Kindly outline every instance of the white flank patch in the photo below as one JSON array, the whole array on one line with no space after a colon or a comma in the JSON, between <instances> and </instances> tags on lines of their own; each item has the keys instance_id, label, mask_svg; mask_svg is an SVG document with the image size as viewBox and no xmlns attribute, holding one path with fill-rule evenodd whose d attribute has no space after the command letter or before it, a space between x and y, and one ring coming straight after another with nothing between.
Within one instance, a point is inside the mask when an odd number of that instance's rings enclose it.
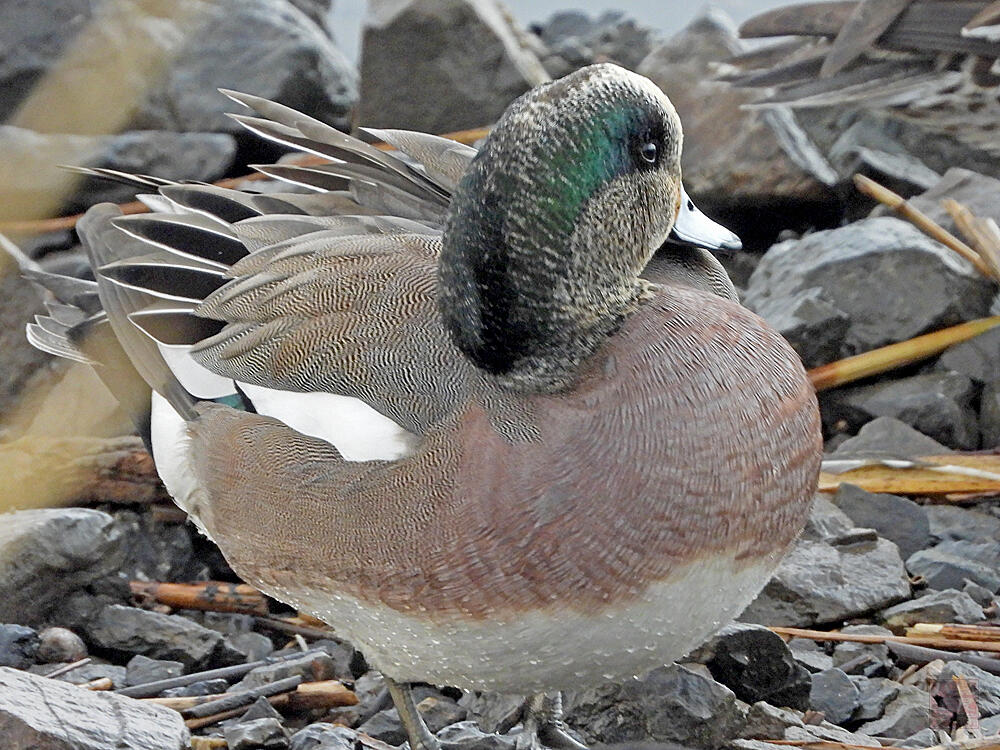
<instances>
[{"instance_id":1,"label":"white flank patch","mask_svg":"<svg viewBox=\"0 0 1000 750\"><path fill-rule=\"evenodd\" d=\"M350 461L397 460L411 455L419 441L419 437L408 431L361 400L351 397L320 392L300 393L273 389L241 383L240 387L247 395L259 413L278 419L297 431L326 441L334 445L343 457Z\"/></svg>"}]
</instances>

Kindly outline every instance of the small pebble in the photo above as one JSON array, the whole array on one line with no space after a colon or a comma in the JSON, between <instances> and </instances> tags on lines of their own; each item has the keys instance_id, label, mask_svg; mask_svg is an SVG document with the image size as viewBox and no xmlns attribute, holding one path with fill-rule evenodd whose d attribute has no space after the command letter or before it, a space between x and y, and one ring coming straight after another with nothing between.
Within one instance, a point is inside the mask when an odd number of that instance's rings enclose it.
<instances>
[{"instance_id":1,"label":"small pebble","mask_svg":"<svg viewBox=\"0 0 1000 750\"><path fill-rule=\"evenodd\" d=\"M79 636L71 630L60 627L49 627L39 632L39 645L37 655L38 661L43 663L74 662L87 657L87 649L85 644Z\"/></svg>"}]
</instances>

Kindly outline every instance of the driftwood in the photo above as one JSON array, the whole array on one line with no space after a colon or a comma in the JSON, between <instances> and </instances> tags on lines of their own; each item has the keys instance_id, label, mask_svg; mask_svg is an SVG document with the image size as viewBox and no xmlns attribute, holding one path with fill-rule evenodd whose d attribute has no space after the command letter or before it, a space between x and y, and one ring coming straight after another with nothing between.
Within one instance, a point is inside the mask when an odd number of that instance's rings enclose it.
<instances>
[{"instance_id":1,"label":"driftwood","mask_svg":"<svg viewBox=\"0 0 1000 750\"><path fill-rule=\"evenodd\" d=\"M302 683L294 689L265 697L272 706L293 711L300 711L312 709L325 709L343 706L357 705L358 700L355 694L335 680L310 683ZM190 729L196 729L211 725L239 715L246 710L248 704L186 719L184 724ZM212 708L221 708L221 704L225 703L225 699L216 701L218 707L209 702L191 710L206 711ZM296 678L289 678L280 682L287 682ZM267 687L263 686L258 691Z\"/></svg>"},{"instance_id":2,"label":"driftwood","mask_svg":"<svg viewBox=\"0 0 1000 750\"><path fill-rule=\"evenodd\" d=\"M337 680L325 680L312 682L303 682L293 689L281 692L289 695L288 704L291 709L298 710L356 705L359 701L356 694ZM213 695L157 698L142 698L144 702L157 704L181 712L242 694L222 693ZM217 709L214 713L220 713Z\"/></svg>"},{"instance_id":3,"label":"driftwood","mask_svg":"<svg viewBox=\"0 0 1000 750\"><path fill-rule=\"evenodd\" d=\"M182 715L187 719L200 719L239 708L248 706L253 703L260 697L269 697L295 690L304 680L303 675L296 675L275 681L245 691L217 696L216 700L190 707L181 711Z\"/></svg>"},{"instance_id":4,"label":"driftwood","mask_svg":"<svg viewBox=\"0 0 1000 750\"><path fill-rule=\"evenodd\" d=\"M138 437L100 438L79 437L59 438L37 437L23 438L0 444L0 476L4 476L4 486L11 488L31 487L32 497L41 499L45 505L60 504L64 505L100 502L123 503L149 503L170 500L156 472L151 457ZM20 504L14 499L7 504L16 507Z\"/></svg>"},{"instance_id":5,"label":"driftwood","mask_svg":"<svg viewBox=\"0 0 1000 750\"><path fill-rule=\"evenodd\" d=\"M1000 659L991 658L961 651L945 651L940 649L906 643L889 642L887 646L894 655L899 663L909 665L921 665L935 660L950 661L961 661L971 664L991 673L1000 675Z\"/></svg>"},{"instance_id":6,"label":"driftwood","mask_svg":"<svg viewBox=\"0 0 1000 750\"><path fill-rule=\"evenodd\" d=\"M240 613L256 615L267 615L269 611L266 599L259 591L250 585L213 581L208 581L189 584L140 581L130 581L130 587L133 595L139 599L151 600L175 608Z\"/></svg>"}]
</instances>

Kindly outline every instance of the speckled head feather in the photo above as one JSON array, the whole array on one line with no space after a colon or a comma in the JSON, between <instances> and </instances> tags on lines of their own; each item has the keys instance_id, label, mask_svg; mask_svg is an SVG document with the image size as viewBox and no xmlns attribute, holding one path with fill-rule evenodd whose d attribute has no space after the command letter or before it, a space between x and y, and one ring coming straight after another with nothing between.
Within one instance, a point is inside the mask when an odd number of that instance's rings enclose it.
<instances>
[{"instance_id":1,"label":"speckled head feather","mask_svg":"<svg viewBox=\"0 0 1000 750\"><path fill-rule=\"evenodd\" d=\"M637 276L668 233L677 214L680 197L681 123L665 95L648 79L611 64L593 65L525 94L507 110L457 188L446 225L440 269L440 309L453 340L475 365L522 390L553 390L568 384L576 367L613 331L643 290Z\"/></svg>"}]
</instances>

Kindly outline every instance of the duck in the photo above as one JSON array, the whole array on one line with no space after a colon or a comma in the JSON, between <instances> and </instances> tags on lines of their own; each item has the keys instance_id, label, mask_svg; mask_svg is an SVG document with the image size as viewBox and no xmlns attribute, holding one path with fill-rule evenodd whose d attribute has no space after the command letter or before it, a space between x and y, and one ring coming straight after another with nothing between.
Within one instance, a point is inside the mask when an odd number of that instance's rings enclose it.
<instances>
[{"instance_id":1,"label":"duck","mask_svg":"<svg viewBox=\"0 0 1000 750\"><path fill-rule=\"evenodd\" d=\"M762 89L763 94L753 106L801 109L840 106L873 111L949 137L995 158L1000 156L1000 2L984 0L957 3L950 0L860 0L856 2L800 3L768 10L749 19L740 26L740 36L747 39L786 38L773 46L753 49L733 59L723 78L743 87Z\"/></svg>"},{"instance_id":2,"label":"duck","mask_svg":"<svg viewBox=\"0 0 1000 750\"><path fill-rule=\"evenodd\" d=\"M169 493L244 579L269 595L329 624L383 674L413 750L438 748L415 706L410 685L417 682L526 695L520 748L583 748L563 722L559 691L624 679L681 657L741 611L762 588L804 525L818 477L822 443L816 398L798 357L778 333L742 305L715 252L739 249L739 238L697 210L681 180L682 123L667 97L647 78L605 62L531 89L509 106L479 150L428 134L386 129L364 132L396 149L388 152L281 105L249 95L225 92L257 114L233 116L252 132L328 160L323 165L261 165L264 174L298 185L297 191L257 193L141 177L153 214L126 216L108 203L91 208L78 226L96 281L30 273L54 295L47 312L28 327L29 340L46 351L92 363L136 420Z\"/></svg>"}]
</instances>

